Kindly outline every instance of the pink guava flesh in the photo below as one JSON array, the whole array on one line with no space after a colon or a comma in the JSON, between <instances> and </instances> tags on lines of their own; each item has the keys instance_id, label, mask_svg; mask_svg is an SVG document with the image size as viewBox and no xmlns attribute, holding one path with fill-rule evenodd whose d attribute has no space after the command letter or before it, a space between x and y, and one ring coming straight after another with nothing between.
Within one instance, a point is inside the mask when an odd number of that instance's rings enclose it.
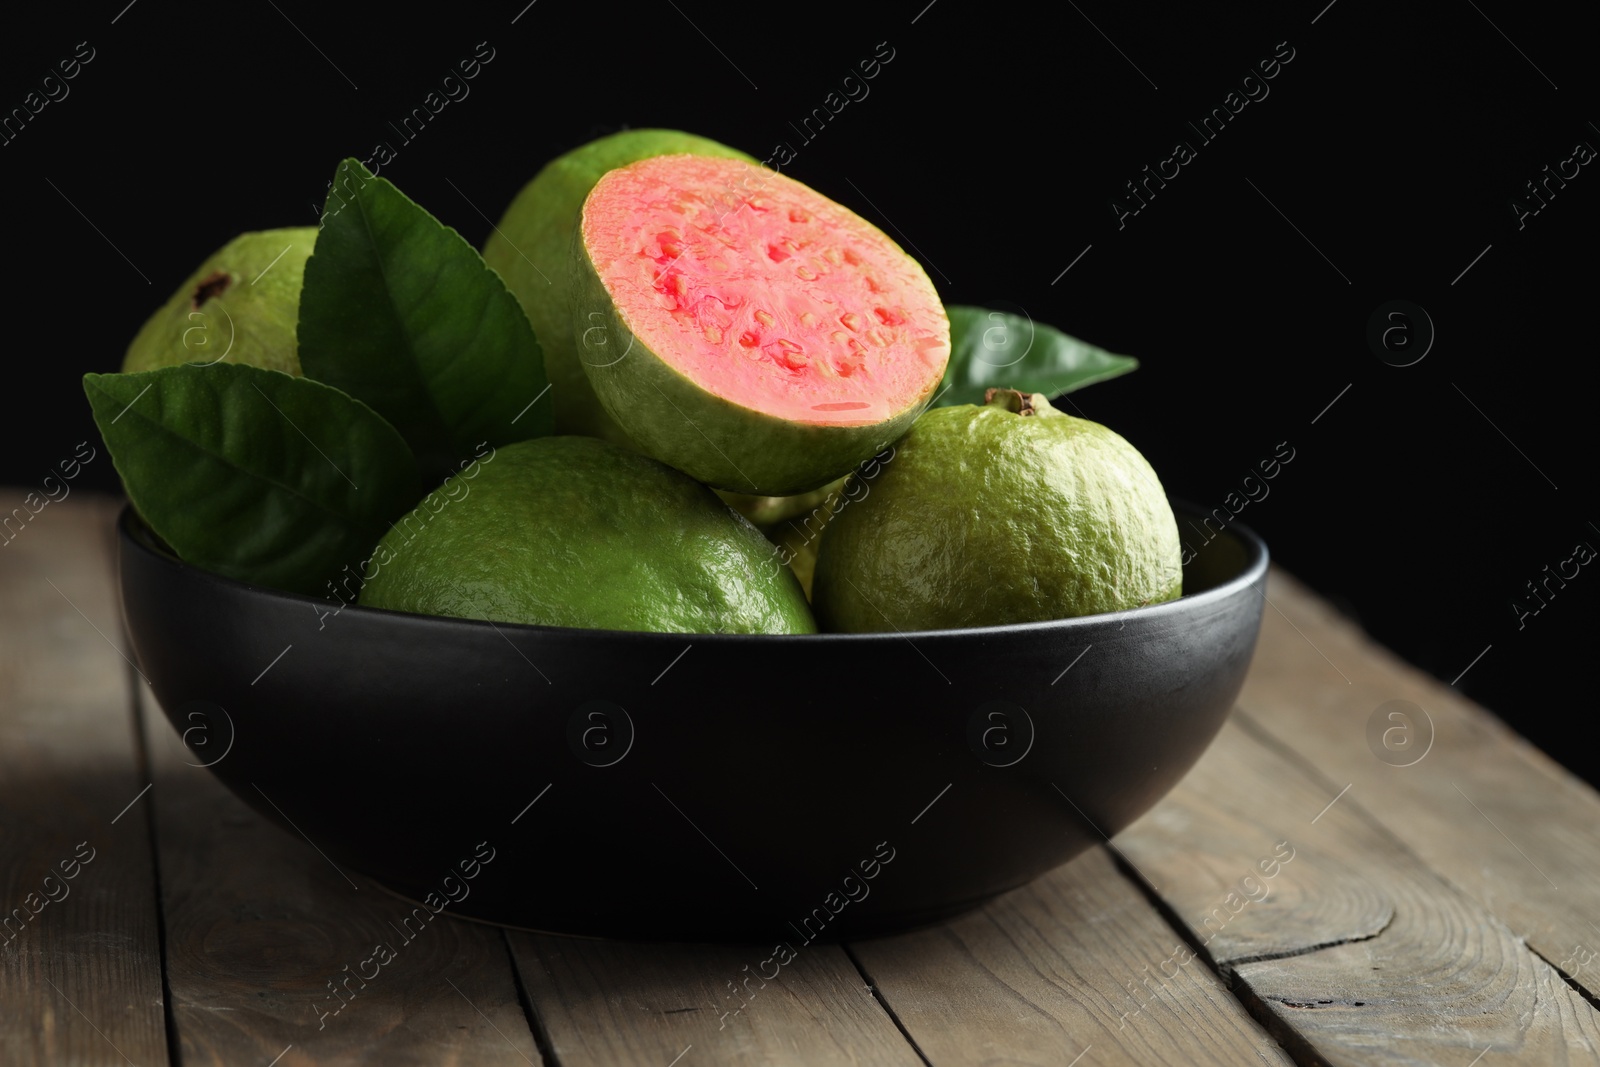
<instances>
[{"instance_id":1,"label":"pink guava flesh","mask_svg":"<svg viewBox=\"0 0 1600 1067\"><path fill-rule=\"evenodd\" d=\"M642 345L702 389L742 407L796 423L825 427L866 426L886 422L927 401L943 375L950 349L947 319L939 297L921 267L883 233L844 207L776 172L736 160L679 155L652 158L609 172L594 186L581 219L583 246L622 320Z\"/></svg>"}]
</instances>

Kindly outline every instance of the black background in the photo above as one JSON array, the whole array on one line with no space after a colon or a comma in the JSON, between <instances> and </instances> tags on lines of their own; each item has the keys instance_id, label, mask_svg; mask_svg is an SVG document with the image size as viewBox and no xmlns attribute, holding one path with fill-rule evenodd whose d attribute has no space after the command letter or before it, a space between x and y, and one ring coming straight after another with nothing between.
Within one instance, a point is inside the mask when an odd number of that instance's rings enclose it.
<instances>
[{"instance_id":1,"label":"black background","mask_svg":"<svg viewBox=\"0 0 1600 1067\"><path fill-rule=\"evenodd\" d=\"M1593 241L1600 176L1588 165L1520 228L1509 202L1583 140L1600 147L1591 41L1573 13L1490 0L1402 8L1369 0L1283 4L1043 6L962 0L755 10L694 0L627 6L550 0L392 10L287 1L200 7L118 1L10 15L0 51L0 108L18 107L36 80L87 40L95 59L0 152L10 294L1 482L32 486L94 430L77 377L86 370L115 370L136 327L204 257L240 231L311 223L337 161L387 140L399 154L381 173L475 243L542 162L593 137L627 127L686 128L766 157L783 141L798 153L784 171L864 214L917 252L948 302L1008 306L1143 362L1140 372L1074 395L1078 411L1119 431L1145 452L1172 493L1214 507L1284 441L1296 456L1240 519L1265 535L1277 560L1360 620L1378 638L1448 683L1480 701L1593 782L1600 764L1572 730L1592 701L1596 568L1586 568L1520 628L1511 600L1584 541L1600 547L1592 490ZM1423 306L1438 334L1426 358L1406 368L1384 364L1366 342L1368 316L1395 298ZM1295 56L1211 144L1187 129L1283 43ZM482 42L495 57L409 144L390 129ZM1109 201L1185 138L1198 157L1120 228ZM792 128L866 59L890 48L894 58L808 143ZM110 462L95 461L79 483L115 490Z\"/></svg>"}]
</instances>

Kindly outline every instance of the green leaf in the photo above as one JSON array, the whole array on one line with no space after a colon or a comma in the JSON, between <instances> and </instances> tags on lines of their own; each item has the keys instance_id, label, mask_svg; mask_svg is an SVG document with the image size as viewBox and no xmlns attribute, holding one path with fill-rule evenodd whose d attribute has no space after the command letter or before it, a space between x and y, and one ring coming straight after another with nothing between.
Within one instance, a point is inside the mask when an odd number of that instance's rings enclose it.
<instances>
[{"instance_id":1,"label":"green leaf","mask_svg":"<svg viewBox=\"0 0 1600 1067\"><path fill-rule=\"evenodd\" d=\"M370 408L329 385L251 366L221 363L212 366L184 365L130 374L86 374L83 382L97 423L133 506L153 530L186 562L229 577L308 595L326 595L326 583L370 551L393 522L415 504L421 492L415 461L401 436Z\"/></svg>"},{"instance_id":2,"label":"green leaf","mask_svg":"<svg viewBox=\"0 0 1600 1067\"><path fill-rule=\"evenodd\" d=\"M1114 354L1023 316L971 306L951 306L946 309L951 325L952 351L936 405L982 404L987 388L1008 388L1052 397L1133 371L1139 366L1135 358Z\"/></svg>"},{"instance_id":3,"label":"green leaf","mask_svg":"<svg viewBox=\"0 0 1600 1067\"><path fill-rule=\"evenodd\" d=\"M347 158L337 170L314 251L306 266L299 308L298 341L301 366L307 376L336 387L371 406L398 428L429 472L452 470L482 442L498 445L548 434L553 426L541 348L517 300L465 239L355 160Z\"/></svg>"}]
</instances>

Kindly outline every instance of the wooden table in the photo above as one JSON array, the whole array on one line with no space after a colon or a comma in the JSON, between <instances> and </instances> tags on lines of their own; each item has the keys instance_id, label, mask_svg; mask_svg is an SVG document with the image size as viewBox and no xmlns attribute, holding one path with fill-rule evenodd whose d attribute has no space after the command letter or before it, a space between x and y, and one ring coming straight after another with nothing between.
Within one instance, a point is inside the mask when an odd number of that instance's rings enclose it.
<instances>
[{"instance_id":1,"label":"wooden table","mask_svg":"<svg viewBox=\"0 0 1600 1067\"><path fill-rule=\"evenodd\" d=\"M1600 797L1486 713L1374 644L1286 573L1274 572L1256 662L1232 718L1201 762L1165 801L1110 843L952 924L900 937L804 950L777 981L734 995L756 948L616 943L531 935L453 919L440 923L348 1002L331 1000L326 980L364 958L401 905L366 884L355 889L306 842L267 823L210 777L149 699L120 630L111 551L115 501L81 494L45 507L0 549L0 909L0 1064L310 1065L315 1064L910 1064L1392 1064L1471 1065L1600 1063ZM1 491L0 515L21 504L21 492ZM1398 699L1423 710L1390 720Z\"/></svg>"}]
</instances>

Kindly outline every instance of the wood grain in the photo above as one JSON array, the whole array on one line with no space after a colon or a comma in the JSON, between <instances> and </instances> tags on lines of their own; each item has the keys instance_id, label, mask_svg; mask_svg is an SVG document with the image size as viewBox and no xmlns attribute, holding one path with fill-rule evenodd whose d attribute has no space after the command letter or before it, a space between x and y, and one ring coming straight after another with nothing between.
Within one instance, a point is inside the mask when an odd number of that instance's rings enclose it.
<instances>
[{"instance_id":1,"label":"wood grain","mask_svg":"<svg viewBox=\"0 0 1600 1067\"><path fill-rule=\"evenodd\" d=\"M1158 969L1184 944L1134 885L1120 875L1105 850L1097 849L974 913L940 928L852 945L853 951L891 1009L932 1064L1066 1065L1082 1054L1084 1065L1288 1064L1292 1062L1203 964L1172 968L1179 977L1166 980Z\"/></svg>"},{"instance_id":2,"label":"wood grain","mask_svg":"<svg viewBox=\"0 0 1600 1067\"><path fill-rule=\"evenodd\" d=\"M1351 783L1350 794L1433 869L1478 900L1549 961L1562 966L1592 996L1600 996L1600 796L1484 710L1375 643L1289 575L1274 570L1269 582L1270 601L1255 662L1240 699L1248 721L1340 787ZM1391 766L1374 755L1366 740L1367 722L1381 704L1396 699L1414 702L1432 722L1432 748L1412 767ZM1531 678L1527 693L1531 711L1571 715L1574 696L1550 694ZM1509 639L1536 639L1507 624L1508 633L1485 635L1484 645ZM1462 668L1482 649L1463 649ZM1349 684L1328 665L1330 659L1350 678Z\"/></svg>"},{"instance_id":3,"label":"wood grain","mask_svg":"<svg viewBox=\"0 0 1600 1067\"><path fill-rule=\"evenodd\" d=\"M1163 889L1163 898L1193 937L1298 1058L1337 1064L1467 1064L1486 1048L1524 1063L1555 1064L1600 1062L1600 1015L1497 916L1432 871L1382 826L1353 791L1329 806L1337 791L1231 721L1196 768L1159 806L1117 837L1119 847Z\"/></svg>"},{"instance_id":4,"label":"wood grain","mask_svg":"<svg viewBox=\"0 0 1600 1067\"><path fill-rule=\"evenodd\" d=\"M145 797L124 812L145 786L135 752L129 663L123 657L109 539L115 504L104 498L75 491L0 534L0 582L6 611L0 613L0 918L10 922L0 926L0 1064L159 1064L167 1062L156 897ZM25 507L22 492L0 489L0 517Z\"/></svg>"},{"instance_id":5,"label":"wood grain","mask_svg":"<svg viewBox=\"0 0 1600 1067\"><path fill-rule=\"evenodd\" d=\"M916 1067L921 1061L876 1000L843 949L835 945L799 945L791 963L764 967L777 978L762 981L763 961L773 958L771 946L679 945L595 941L517 933L510 938L528 996L547 1029L554 1058L565 1067L621 1064L658 1067L681 1061L683 1065L722 1063L803 1067L852 1064Z\"/></svg>"},{"instance_id":6,"label":"wood grain","mask_svg":"<svg viewBox=\"0 0 1600 1067\"><path fill-rule=\"evenodd\" d=\"M340 871L308 842L258 816L199 764L217 757L192 751L153 702L146 700L144 719L155 783L155 811L167 932L167 963L175 1026L184 1066L266 1064L281 1055L276 1067L366 1064L523 1066L541 1062L516 990L507 949L499 929L439 914L405 940L398 928L413 907L352 871ZM363 967L380 942L392 947L392 961ZM348 977L364 969L372 980Z\"/></svg>"}]
</instances>

